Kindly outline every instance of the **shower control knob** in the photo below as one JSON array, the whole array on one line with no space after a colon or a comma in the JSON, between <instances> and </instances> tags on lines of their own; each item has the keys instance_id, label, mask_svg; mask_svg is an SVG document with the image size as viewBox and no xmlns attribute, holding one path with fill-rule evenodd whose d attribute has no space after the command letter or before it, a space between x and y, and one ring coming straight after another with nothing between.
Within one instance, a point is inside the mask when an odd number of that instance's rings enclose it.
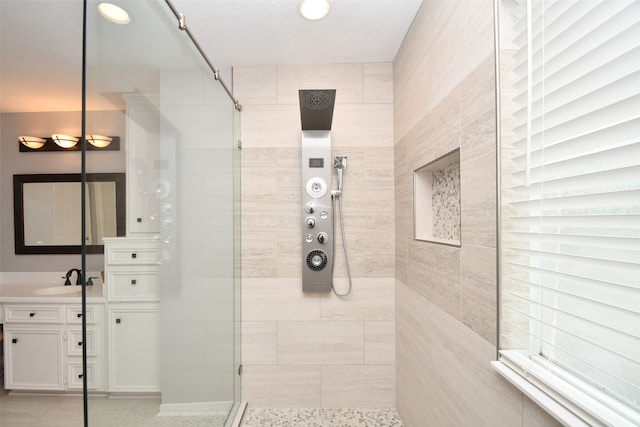
<instances>
[{"instance_id":1,"label":"shower control knob","mask_svg":"<svg viewBox=\"0 0 640 427\"><path fill-rule=\"evenodd\" d=\"M316 222L314 218L312 217L308 217L307 219L306 217L305 223L308 228L312 228L314 227Z\"/></svg>"},{"instance_id":2,"label":"shower control knob","mask_svg":"<svg viewBox=\"0 0 640 427\"><path fill-rule=\"evenodd\" d=\"M319 243L324 244L328 240L328 236L327 233L323 232L322 232L318 234L317 239Z\"/></svg>"},{"instance_id":3,"label":"shower control knob","mask_svg":"<svg viewBox=\"0 0 640 427\"><path fill-rule=\"evenodd\" d=\"M315 208L315 207L314 203L310 202L309 202L305 204L305 211L308 213L313 213Z\"/></svg>"}]
</instances>

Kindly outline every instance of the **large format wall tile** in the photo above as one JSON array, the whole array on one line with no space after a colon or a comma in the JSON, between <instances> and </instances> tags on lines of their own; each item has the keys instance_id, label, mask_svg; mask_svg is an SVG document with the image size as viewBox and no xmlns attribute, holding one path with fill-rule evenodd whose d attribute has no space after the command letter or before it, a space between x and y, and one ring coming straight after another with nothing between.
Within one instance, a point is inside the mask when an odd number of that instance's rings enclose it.
<instances>
[{"instance_id":1,"label":"large format wall tile","mask_svg":"<svg viewBox=\"0 0 640 427\"><path fill-rule=\"evenodd\" d=\"M243 322L242 327L242 361L243 365L268 365L277 364L277 322Z\"/></svg>"},{"instance_id":2,"label":"large format wall tile","mask_svg":"<svg viewBox=\"0 0 640 427\"><path fill-rule=\"evenodd\" d=\"M460 317L460 248L419 241L412 241L409 245L409 286L441 308L456 317Z\"/></svg>"},{"instance_id":3,"label":"large format wall tile","mask_svg":"<svg viewBox=\"0 0 640 427\"><path fill-rule=\"evenodd\" d=\"M489 0L460 0L454 1L424 0L394 62L395 206L396 330L397 408L405 427L441 426L556 426L556 422L544 414L490 368L490 361L495 359L496 323L496 112L493 2ZM413 170L454 148L460 148L461 220L461 248L454 248L413 240Z\"/></svg>"},{"instance_id":4,"label":"large format wall tile","mask_svg":"<svg viewBox=\"0 0 640 427\"><path fill-rule=\"evenodd\" d=\"M523 422L522 427L559 427L562 425L555 420L552 416L543 410L542 408L526 397L523 397Z\"/></svg>"},{"instance_id":5,"label":"large format wall tile","mask_svg":"<svg viewBox=\"0 0 640 427\"><path fill-rule=\"evenodd\" d=\"M410 83L400 86L402 73L398 72L398 67L394 66L394 133L396 139L403 137L412 130L429 111L428 90L430 79L430 72L427 66L427 58L424 58L417 68L407 71L410 75Z\"/></svg>"},{"instance_id":6,"label":"large format wall tile","mask_svg":"<svg viewBox=\"0 0 640 427\"><path fill-rule=\"evenodd\" d=\"M332 142L335 146L368 147L392 147L393 133L393 104L347 104L343 105L336 102L332 127ZM392 171L392 167L388 170Z\"/></svg>"},{"instance_id":7,"label":"large format wall tile","mask_svg":"<svg viewBox=\"0 0 640 427\"><path fill-rule=\"evenodd\" d=\"M237 66L233 68L234 84L234 95L240 102L244 108L249 105L262 104L275 104L277 100L276 93L276 85L277 77L275 65L265 65L263 66Z\"/></svg>"},{"instance_id":8,"label":"large format wall tile","mask_svg":"<svg viewBox=\"0 0 640 427\"><path fill-rule=\"evenodd\" d=\"M342 386L340 376L353 372L353 397L368 406L393 406L395 383L394 277L395 272L393 106L393 64L381 64L333 64L317 66L243 66L234 68L234 89L244 105L242 120L242 290L244 333L243 342L243 397L253 406L322 406L338 404L333 396L349 397L351 393L337 392ZM337 88L332 131L333 154L347 155L342 202L349 262L354 288L351 296L341 299L332 294L302 293L301 236L302 232L299 88ZM336 246L335 285L342 293L347 287L347 272L342 250L342 238L337 227ZM309 390L299 390L297 376L288 389L291 372L301 374L309 383ZM361 395L363 389L377 390L367 400ZM326 381L321 390L319 380L321 368ZM359 403L346 399L347 404Z\"/></svg>"},{"instance_id":9,"label":"large format wall tile","mask_svg":"<svg viewBox=\"0 0 640 427\"><path fill-rule=\"evenodd\" d=\"M373 63L371 64L364 64L364 83L363 81L364 97L363 102L374 104L376 103L393 104L393 65L390 63Z\"/></svg>"},{"instance_id":10,"label":"large format wall tile","mask_svg":"<svg viewBox=\"0 0 640 427\"><path fill-rule=\"evenodd\" d=\"M319 407L321 402L321 375L319 366L309 365L305 366L299 365L277 365L275 366L246 366L243 370L242 399L250 403L251 407Z\"/></svg>"},{"instance_id":11,"label":"large format wall tile","mask_svg":"<svg viewBox=\"0 0 640 427\"><path fill-rule=\"evenodd\" d=\"M351 294L348 298L341 299L330 293L323 294L320 301L321 307L321 320L394 320L395 314L395 308L394 299L395 295L393 278L373 278L369 279L353 278L352 282L353 286ZM334 284L339 291L344 292L348 287L348 279L336 279Z\"/></svg>"},{"instance_id":12,"label":"large format wall tile","mask_svg":"<svg viewBox=\"0 0 640 427\"><path fill-rule=\"evenodd\" d=\"M242 115L242 124L241 137L243 145L243 149L251 147L290 147L294 148L299 147L300 143L301 122L300 121L300 111L298 105L291 104L281 105L270 104L252 105L250 104L243 108ZM243 173L246 168L243 165ZM263 167L267 167L266 163Z\"/></svg>"},{"instance_id":13,"label":"large format wall tile","mask_svg":"<svg viewBox=\"0 0 640 427\"><path fill-rule=\"evenodd\" d=\"M286 364L364 364L364 331L362 322L334 321L324 321L322 322L280 322L278 326L278 357L279 363Z\"/></svg>"},{"instance_id":14,"label":"large format wall tile","mask_svg":"<svg viewBox=\"0 0 640 427\"><path fill-rule=\"evenodd\" d=\"M492 344L497 345L497 265L496 248L468 245L464 245L461 249L461 321L479 335Z\"/></svg>"},{"instance_id":15,"label":"large format wall tile","mask_svg":"<svg viewBox=\"0 0 640 427\"><path fill-rule=\"evenodd\" d=\"M365 364L372 365L395 365L395 321L365 321L364 326L364 340Z\"/></svg>"},{"instance_id":16,"label":"large format wall tile","mask_svg":"<svg viewBox=\"0 0 640 427\"><path fill-rule=\"evenodd\" d=\"M391 365L322 365L321 372L322 406L333 408L395 408L395 367Z\"/></svg>"},{"instance_id":17,"label":"large format wall tile","mask_svg":"<svg viewBox=\"0 0 640 427\"><path fill-rule=\"evenodd\" d=\"M242 285L243 322L286 321L297 321L320 320L320 295L313 293L303 293L301 281L297 279L276 278L272 279L254 279L244 278Z\"/></svg>"},{"instance_id":18,"label":"large format wall tile","mask_svg":"<svg viewBox=\"0 0 640 427\"><path fill-rule=\"evenodd\" d=\"M487 188L495 189L496 183L496 175L495 168L496 160L495 149L489 149L486 154L464 159L461 169L461 190L462 194L461 205L461 231L463 244L469 244L496 247L496 191L487 191Z\"/></svg>"},{"instance_id":19,"label":"large format wall tile","mask_svg":"<svg viewBox=\"0 0 640 427\"><path fill-rule=\"evenodd\" d=\"M484 426L489 425L517 425L522 417L522 400L519 393L513 393L510 385L492 369L489 363L495 356L495 348L460 322L403 284L397 283L397 300L411 302L398 307L398 354L397 375L399 383L398 396L409 393L414 398L397 405L407 427L422 426L427 418L432 425ZM422 421L411 424L406 421L404 413L409 413L408 419L415 418ZM413 321L417 316L422 317L422 322ZM427 324L430 331L424 331Z\"/></svg>"}]
</instances>

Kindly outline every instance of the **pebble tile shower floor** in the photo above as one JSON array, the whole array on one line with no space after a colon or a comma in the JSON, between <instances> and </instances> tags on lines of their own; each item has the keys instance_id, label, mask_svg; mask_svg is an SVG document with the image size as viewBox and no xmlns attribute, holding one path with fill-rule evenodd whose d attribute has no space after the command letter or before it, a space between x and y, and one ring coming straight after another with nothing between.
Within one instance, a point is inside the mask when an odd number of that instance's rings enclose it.
<instances>
[{"instance_id":1,"label":"pebble tile shower floor","mask_svg":"<svg viewBox=\"0 0 640 427\"><path fill-rule=\"evenodd\" d=\"M257 408L249 408L245 413L241 427L403 427L397 412L393 409L333 409L325 408L291 409Z\"/></svg>"}]
</instances>

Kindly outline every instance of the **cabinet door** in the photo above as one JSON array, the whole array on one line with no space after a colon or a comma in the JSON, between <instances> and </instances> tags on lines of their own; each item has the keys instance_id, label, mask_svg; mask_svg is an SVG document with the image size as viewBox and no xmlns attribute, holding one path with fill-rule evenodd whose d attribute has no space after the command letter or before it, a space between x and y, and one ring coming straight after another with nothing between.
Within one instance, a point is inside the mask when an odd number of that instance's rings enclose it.
<instances>
[{"instance_id":1,"label":"cabinet door","mask_svg":"<svg viewBox=\"0 0 640 427\"><path fill-rule=\"evenodd\" d=\"M159 313L157 304L137 305L122 304L123 308L119 306L109 308L108 343L109 347L108 351L109 359L108 363L109 379L108 392L160 392L159 361L159 342L158 331Z\"/></svg>"},{"instance_id":2,"label":"cabinet door","mask_svg":"<svg viewBox=\"0 0 640 427\"><path fill-rule=\"evenodd\" d=\"M34 329L29 328L9 327L5 326L4 348L5 368L5 388L15 390L63 390L63 371L62 356L63 334L61 329L46 329L42 328Z\"/></svg>"},{"instance_id":3,"label":"cabinet door","mask_svg":"<svg viewBox=\"0 0 640 427\"><path fill-rule=\"evenodd\" d=\"M157 111L134 97L127 97L127 205L128 213L127 217L128 229L127 234L146 233L159 233L159 215L160 199L165 189L164 184L160 179L160 123Z\"/></svg>"}]
</instances>

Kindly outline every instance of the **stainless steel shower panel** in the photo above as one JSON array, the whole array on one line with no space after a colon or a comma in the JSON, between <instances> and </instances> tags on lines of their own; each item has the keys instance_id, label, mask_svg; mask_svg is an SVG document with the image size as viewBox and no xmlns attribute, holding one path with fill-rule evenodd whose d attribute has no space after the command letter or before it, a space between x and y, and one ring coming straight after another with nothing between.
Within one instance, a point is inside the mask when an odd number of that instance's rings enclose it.
<instances>
[{"instance_id":1,"label":"stainless steel shower panel","mask_svg":"<svg viewBox=\"0 0 640 427\"><path fill-rule=\"evenodd\" d=\"M302 155L302 186L301 190L302 198L302 264L303 292L327 292L331 291L332 253L331 247L333 238L332 221L331 183L333 164L331 154L331 130L303 130L301 151Z\"/></svg>"}]
</instances>

